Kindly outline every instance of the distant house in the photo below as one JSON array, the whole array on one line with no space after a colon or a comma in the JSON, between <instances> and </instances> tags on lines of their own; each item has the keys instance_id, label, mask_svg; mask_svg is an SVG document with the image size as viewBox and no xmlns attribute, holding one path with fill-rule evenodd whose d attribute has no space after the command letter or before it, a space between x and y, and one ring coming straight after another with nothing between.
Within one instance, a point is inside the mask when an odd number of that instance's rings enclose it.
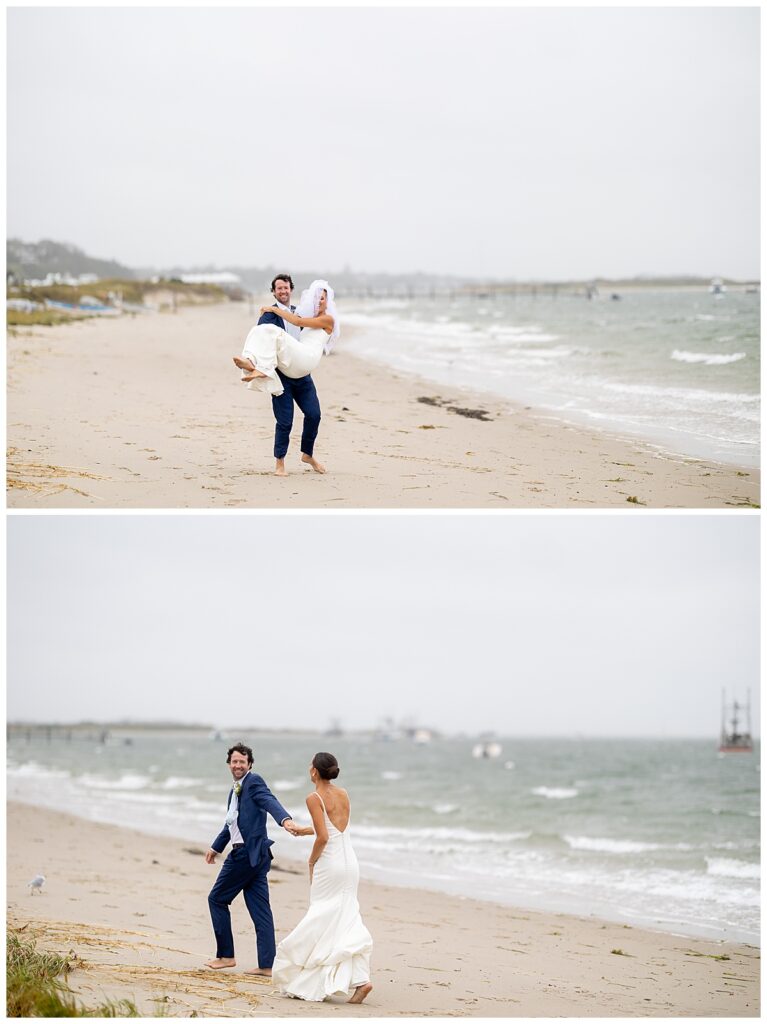
<instances>
[{"instance_id":1,"label":"distant house","mask_svg":"<svg viewBox=\"0 0 767 1024\"><path fill-rule=\"evenodd\" d=\"M48 287L54 285L69 285L76 286L96 283L99 279L98 274L87 273L76 276L71 275L67 273L57 273L48 273L44 279L30 279L25 281L26 285Z\"/></svg>"},{"instance_id":2,"label":"distant house","mask_svg":"<svg viewBox=\"0 0 767 1024\"><path fill-rule=\"evenodd\" d=\"M224 286L236 286L241 284L241 278L233 273L229 272L208 272L206 273L191 273L178 275L180 279L183 283L190 284L210 284Z\"/></svg>"}]
</instances>

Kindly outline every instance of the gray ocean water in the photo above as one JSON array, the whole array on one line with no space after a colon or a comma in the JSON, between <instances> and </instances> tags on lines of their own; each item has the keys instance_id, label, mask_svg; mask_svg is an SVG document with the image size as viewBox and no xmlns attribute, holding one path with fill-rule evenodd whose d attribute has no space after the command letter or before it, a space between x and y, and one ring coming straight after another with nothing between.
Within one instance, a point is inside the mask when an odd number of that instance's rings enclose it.
<instances>
[{"instance_id":1,"label":"gray ocean water","mask_svg":"<svg viewBox=\"0 0 767 1024\"><path fill-rule=\"evenodd\" d=\"M760 793L759 754L718 755L715 741L502 739L503 754L496 760L476 760L470 739L436 739L422 746L405 739L385 742L365 738L267 734L245 738L256 749L256 768L289 811L308 822L304 804L309 760L317 750L332 750L343 768L339 782L351 792L353 842L365 877L525 907L588 915L675 932L758 943L760 912ZM230 778L225 763L227 741L193 733L136 733L126 739L116 735L101 744L96 737L46 740L11 734L8 744L7 797L92 819L193 840L207 846L222 826ZM306 859L310 847L270 825L277 856ZM28 866L45 874L45 863Z\"/></svg>"},{"instance_id":2,"label":"gray ocean water","mask_svg":"<svg viewBox=\"0 0 767 1024\"><path fill-rule=\"evenodd\" d=\"M343 342L350 351L443 384L481 389L533 405L561 419L640 437L673 452L754 466L759 462L760 404L760 295L739 290L715 296L706 289L627 290L614 302L607 291L591 301L576 295L502 296L342 301L343 322L351 328Z\"/></svg>"}]
</instances>

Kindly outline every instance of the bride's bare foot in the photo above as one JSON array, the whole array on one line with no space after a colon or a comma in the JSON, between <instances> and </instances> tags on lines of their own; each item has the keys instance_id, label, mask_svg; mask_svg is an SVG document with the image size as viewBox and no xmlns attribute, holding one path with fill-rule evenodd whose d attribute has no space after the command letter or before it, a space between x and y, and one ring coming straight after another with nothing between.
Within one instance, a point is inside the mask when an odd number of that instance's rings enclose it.
<instances>
[{"instance_id":1,"label":"bride's bare foot","mask_svg":"<svg viewBox=\"0 0 767 1024\"><path fill-rule=\"evenodd\" d=\"M373 987L371 983L366 983L356 988L354 993L347 1003L358 1004L362 1003L372 990Z\"/></svg>"},{"instance_id":2,"label":"bride's bare foot","mask_svg":"<svg viewBox=\"0 0 767 1024\"><path fill-rule=\"evenodd\" d=\"M315 472L322 474L326 473L326 470L324 466L311 456L304 453L301 457L301 461L311 466Z\"/></svg>"},{"instance_id":3,"label":"bride's bare foot","mask_svg":"<svg viewBox=\"0 0 767 1024\"><path fill-rule=\"evenodd\" d=\"M260 378L268 376L255 368L249 372L244 374L241 378L242 382L248 382L255 379Z\"/></svg>"},{"instance_id":4,"label":"bride's bare foot","mask_svg":"<svg viewBox=\"0 0 767 1024\"><path fill-rule=\"evenodd\" d=\"M286 470L285 465L284 459L276 459L275 468L275 475L284 477L288 475Z\"/></svg>"},{"instance_id":5,"label":"bride's bare foot","mask_svg":"<svg viewBox=\"0 0 767 1024\"><path fill-rule=\"evenodd\" d=\"M233 958L216 958L205 963L205 966L215 970L232 967L236 966L236 960Z\"/></svg>"},{"instance_id":6,"label":"bride's bare foot","mask_svg":"<svg viewBox=\"0 0 767 1024\"><path fill-rule=\"evenodd\" d=\"M233 357L233 360L236 366L241 369L247 371L252 371L255 369L255 365L248 359L244 359L240 357Z\"/></svg>"},{"instance_id":7,"label":"bride's bare foot","mask_svg":"<svg viewBox=\"0 0 767 1024\"><path fill-rule=\"evenodd\" d=\"M247 969L244 973L250 975L254 975L268 977L272 976L272 968L259 968Z\"/></svg>"}]
</instances>

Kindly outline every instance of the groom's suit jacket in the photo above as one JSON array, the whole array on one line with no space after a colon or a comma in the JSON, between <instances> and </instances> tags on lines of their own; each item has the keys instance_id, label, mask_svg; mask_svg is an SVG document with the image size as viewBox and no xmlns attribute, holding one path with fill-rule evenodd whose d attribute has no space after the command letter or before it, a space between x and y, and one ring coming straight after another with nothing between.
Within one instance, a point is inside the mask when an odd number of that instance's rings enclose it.
<instances>
[{"instance_id":1,"label":"groom's suit jacket","mask_svg":"<svg viewBox=\"0 0 767 1024\"><path fill-rule=\"evenodd\" d=\"M283 318L279 314L279 307L275 305L274 308L275 312L267 312L261 315L257 323L258 325L267 324L274 324L285 331L285 324ZM294 312L296 307L291 305L289 308L291 312Z\"/></svg>"},{"instance_id":2,"label":"groom's suit jacket","mask_svg":"<svg viewBox=\"0 0 767 1024\"><path fill-rule=\"evenodd\" d=\"M271 857L269 848L274 842L267 837L266 822L267 811L280 826L284 820L292 817L273 795L259 775L250 772L243 778L239 801L237 824L244 840L251 866L256 867L263 859L268 863ZM215 852L222 853L231 838L229 827L225 826L210 846ZM234 791L230 790L227 805L228 810Z\"/></svg>"}]
</instances>

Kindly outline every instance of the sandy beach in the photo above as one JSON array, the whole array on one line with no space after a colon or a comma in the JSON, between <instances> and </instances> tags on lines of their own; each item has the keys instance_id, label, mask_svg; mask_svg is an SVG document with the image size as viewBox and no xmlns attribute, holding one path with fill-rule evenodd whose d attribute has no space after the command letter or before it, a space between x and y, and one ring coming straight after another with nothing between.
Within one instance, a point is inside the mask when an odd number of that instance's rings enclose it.
<instances>
[{"instance_id":1,"label":"sandy beach","mask_svg":"<svg viewBox=\"0 0 767 1024\"><path fill-rule=\"evenodd\" d=\"M231 361L253 321L246 304L188 307L172 313L83 321L55 327L19 328L8 340L8 504L10 508L258 508L263 509L406 508L641 508L748 508L760 502L758 471L665 453L650 444L571 425L501 398L442 387L354 358L342 346L314 374L324 414L315 455L329 470L323 477L299 462L300 415L296 417L286 480L273 476L273 418L268 397L245 390Z\"/></svg>"},{"instance_id":2,"label":"sandy beach","mask_svg":"<svg viewBox=\"0 0 767 1024\"><path fill-rule=\"evenodd\" d=\"M35 938L42 949L78 956L67 982L88 1006L110 999L132 999L144 1015L223 1017L558 1016L635 1016L759 1016L759 948L676 936L585 918L532 912L423 891L363 882L360 888L361 913L374 938L373 991L363 1007L350 1007L340 999L312 1005L278 996L268 980L245 976L241 970L255 965L252 927L241 898L232 906L238 968L224 972L207 971L202 964L213 952L206 898L217 869L204 864L202 845L85 821L60 813L11 802L8 812L7 898L9 923ZM307 881L299 863L276 860L269 878L278 941L301 919L307 896ZM25 884L40 870L47 878L42 894L31 896Z\"/></svg>"}]
</instances>

